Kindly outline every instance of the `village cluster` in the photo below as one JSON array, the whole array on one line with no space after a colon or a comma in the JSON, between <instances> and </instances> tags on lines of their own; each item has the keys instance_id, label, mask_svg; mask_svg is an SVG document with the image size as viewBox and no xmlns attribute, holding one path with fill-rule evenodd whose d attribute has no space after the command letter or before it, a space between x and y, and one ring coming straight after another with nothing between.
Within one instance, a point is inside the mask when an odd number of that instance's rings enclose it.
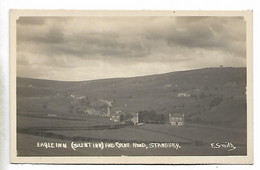
<instances>
[{"instance_id":1,"label":"village cluster","mask_svg":"<svg viewBox=\"0 0 260 170\"><path fill-rule=\"evenodd\" d=\"M141 113L131 113L129 117L128 115L129 118L125 119L124 116L125 115L120 112L122 111L117 111L115 115L110 116L110 120L116 122L120 122L124 124L142 125L145 123L146 123L146 121L142 119L143 116L141 111ZM169 122L170 125L179 126L183 126L184 124L184 114L178 113L170 113L169 116L169 120L165 122Z\"/></svg>"},{"instance_id":2,"label":"village cluster","mask_svg":"<svg viewBox=\"0 0 260 170\"><path fill-rule=\"evenodd\" d=\"M105 111L102 115L101 113L100 116L109 117L110 121L117 123L124 124L142 125L145 123L167 123L167 122L171 125L179 126L183 126L184 124L184 114L178 113L171 113L170 112L168 116L160 115L157 114L153 111L143 111L131 113L126 113L120 110L117 110L112 112L111 109L113 105L113 101L103 100L101 100L101 99L97 101L104 103L106 107ZM90 114L88 115L94 114L99 115L97 114L99 113L94 110L87 107L84 112L86 114ZM82 97L83 98L77 98L82 101L86 100L86 98ZM75 99L77 97L75 96L70 96ZM80 102L81 104L81 108L82 106L82 102Z\"/></svg>"}]
</instances>

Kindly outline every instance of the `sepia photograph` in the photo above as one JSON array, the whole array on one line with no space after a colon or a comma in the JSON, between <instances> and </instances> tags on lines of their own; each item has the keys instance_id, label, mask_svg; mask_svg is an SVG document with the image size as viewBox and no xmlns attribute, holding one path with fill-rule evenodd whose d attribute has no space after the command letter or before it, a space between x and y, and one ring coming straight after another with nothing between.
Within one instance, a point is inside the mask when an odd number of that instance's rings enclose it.
<instances>
[{"instance_id":1,"label":"sepia photograph","mask_svg":"<svg viewBox=\"0 0 260 170\"><path fill-rule=\"evenodd\" d=\"M150 164L235 163L253 163L253 123L252 98L252 11L206 11L92 11L12 10L10 14L11 94L11 141L12 163L92 163L107 164L111 163ZM63 158L80 158L67 160Z\"/></svg>"}]
</instances>

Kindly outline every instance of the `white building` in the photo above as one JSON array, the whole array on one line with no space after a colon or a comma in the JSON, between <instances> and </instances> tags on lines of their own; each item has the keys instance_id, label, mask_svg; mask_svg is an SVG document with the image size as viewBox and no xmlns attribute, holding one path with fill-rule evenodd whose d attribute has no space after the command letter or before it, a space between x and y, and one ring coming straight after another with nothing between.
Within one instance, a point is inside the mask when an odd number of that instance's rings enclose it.
<instances>
[{"instance_id":1,"label":"white building","mask_svg":"<svg viewBox=\"0 0 260 170\"><path fill-rule=\"evenodd\" d=\"M189 93L181 92L179 94L178 92L178 97L190 97L190 94Z\"/></svg>"}]
</instances>

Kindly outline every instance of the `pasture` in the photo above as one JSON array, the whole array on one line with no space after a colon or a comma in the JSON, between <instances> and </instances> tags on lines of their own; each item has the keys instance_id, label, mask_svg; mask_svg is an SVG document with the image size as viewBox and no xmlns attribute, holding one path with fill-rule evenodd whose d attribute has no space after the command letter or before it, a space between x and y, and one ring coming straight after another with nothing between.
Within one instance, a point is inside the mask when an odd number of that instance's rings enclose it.
<instances>
[{"instance_id":1,"label":"pasture","mask_svg":"<svg viewBox=\"0 0 260 170\"><path fill-rule=\"evenodd\" d=\"M142 126L125 126L111 122L107 117L89 116L85 119L67 118L68 119L34 117L28 116L18 116L18 146L18 154L22 156L32 155L36 156L47 155L85 155L89 156L100 155L234 155L238 154L242 155L246 154L246 130L242 129L238 129L195 124L187 124L182 127L175 127L168 124L146 124ZM181 145L181 149L177 150L166 148L147 149L143 148L107 148L103 150L91 148L83 148L75 151L70 148L70 143L73 142L124 142L133 143L135 142L148 144L154 142L162 143L167 142L179 143ZM56 148L52 149L39 148L35 147L37 142L63 142L67 143L68 147L67 149ZM215 142L232 142L237 147L236 150L228 152L227 149L213 149L210 144Z\"/></svg>"}]
</instances>

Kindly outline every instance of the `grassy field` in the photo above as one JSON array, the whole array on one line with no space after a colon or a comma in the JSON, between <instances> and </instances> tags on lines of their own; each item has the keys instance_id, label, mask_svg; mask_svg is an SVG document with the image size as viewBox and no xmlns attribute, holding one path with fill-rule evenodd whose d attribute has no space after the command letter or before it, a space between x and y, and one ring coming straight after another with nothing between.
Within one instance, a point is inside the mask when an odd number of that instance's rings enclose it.
<instances>
[{"instance_id":1,"label":"grassy field","mask_svg":"<svg viewBox=\"0 0 260 170\"><path fill-rule=\"evenodd\" d=\"M41 115L31 114L28 115L24 114L20 114L22 115L18 115L17 122L17 127L20 128L32 128L37 127L62 128L67 128L65 127L71 128L76 127L74 128L80 127L85 128L83 127L98 126L105 126L116 125L117 123L110 121L108 117L93 116L83 115L75 115L71 116L59 115L57 113L56 117L52 117L47 115L48 114L44 115L40 114Z\"/></svg>"},{"instance_id":2,"label":"grassy field","mask_svg":"<svg viewBox=\"0 0 260 170\"><path fill-rule=\"evenodd\" d=\"M21 156L38 155L241 155L246 154L246 131L242 129L227 128L221 127L216 127L207 125L187 124L182 127L175 127L168 124L146 124L142 126L118 126L107 118L94 116L89 116L88 119L91 123L87 123L87 120L51 119L39 117L22 116L18 116L18 152ZM178 150L166 148L149 149L139 148L109 148L102 150L90 148L86 148L74 151L70 148L66 149L52 149L36 148L36 142L47 142L53 142L57 141L67 143L69 147L71 142L124 142L133 143L135 142L148 144L152 142L156 142L163 143L163 142L178 143L183 147ZM237 148L236 150L229 152L225 149L218 149L218 150L211 148L211 142L232 142Z\"/></svg>"}]
</instances>

